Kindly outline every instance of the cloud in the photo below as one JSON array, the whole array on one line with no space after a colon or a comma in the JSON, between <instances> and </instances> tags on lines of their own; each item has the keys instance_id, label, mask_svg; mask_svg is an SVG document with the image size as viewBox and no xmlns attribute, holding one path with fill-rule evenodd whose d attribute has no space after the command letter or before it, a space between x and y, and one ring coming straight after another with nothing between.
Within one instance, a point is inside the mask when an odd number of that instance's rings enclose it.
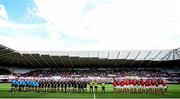
<instances>
[{"instance_id":1,"label":"cloud","mask_svg":"<svg viewBox=\"0 0 180 99\"><path fill-rule=\"evenodd\" d=\"M34 5L29 8L28 9L27 19L33 19L34 16L42 19L46 20L43 24L37 20L34 24L22 23L14 23L9 20L1 20L0 24L0 28L11 28L11 33L13 30L14 37L0 36L0 41L2 41L13 48L20 50L116 50L147 49L167 49L176 48L180 46L180 41L178 35L180 35L180 8L178 0L125 0L52 0L46 0L46 2L39 0L34 0ZM47 37L42 37L43 35L47 35Z\"/></svg>"},{"instance_id":2,"label":"cloud","mask_svg":"<svg viewBox=\"0 0 180 99\"><path fill-rule=\"evenodd\" d=\"M109 0L106 3L102 2L95 2L95 0L65 0L67 1L61 0L53 0L55 1L48 0L44 2L40 0L35 0L35 3L40 12L40 15L44 18L53 23L60 29L60 31L75 37L96 40L100 43L95 45L94 44L93 48L98 49L160 49L173 48L179 46L180 41L172 42L169 38L173 33L180 34L179 25L180 27L180 22L179 18L180 16L180 12L179 1L177 0L172 1L168 0L125 0L127 1L119 0ZM86 12L86 16L81 17L81 14ZM78 48L85 48L88 46L83 46L81 47L75 47Z\"/></svg>"},{"instance_id":3,"label":"cloud","mask_svg":"<svg viewBox=\"0 0 180 99\"><path fill-rule=\"evenodd\" d=\"M8 16L4 6L0 4L0 18L6 20L8 19Z\"/></svg>"}]
</instances>

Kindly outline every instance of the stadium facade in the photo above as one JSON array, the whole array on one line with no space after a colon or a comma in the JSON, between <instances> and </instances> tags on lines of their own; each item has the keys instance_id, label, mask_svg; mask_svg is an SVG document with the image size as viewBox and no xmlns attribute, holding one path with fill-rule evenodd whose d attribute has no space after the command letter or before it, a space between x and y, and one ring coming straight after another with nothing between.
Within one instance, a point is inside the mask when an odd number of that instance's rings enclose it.
<instances>
[{"instance_id":1,"label":"stadium facade","mask_svg":"<svg viewBox=\"0 0 180 99\"><path fill-rule=\"evenodd\" d=\"M0 66L5 67L34 68L51 68L72 67L106 67L104 68L111 67L146 67L144 68L153 67L178 67L178 66L180 62L180 50L179 48L175 49L163 50L124 50L116 51L118 50L110 51L17 51L13 49L7 47L3 45L0 45Z\"/></svg>"}]
</instances>

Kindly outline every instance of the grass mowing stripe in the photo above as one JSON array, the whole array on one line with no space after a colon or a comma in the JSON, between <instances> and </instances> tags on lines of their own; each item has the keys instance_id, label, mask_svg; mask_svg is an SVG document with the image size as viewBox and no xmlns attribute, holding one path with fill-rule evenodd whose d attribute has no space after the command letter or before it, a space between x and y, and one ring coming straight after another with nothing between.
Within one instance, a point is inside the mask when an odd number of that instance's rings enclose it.
<instances>
[{"instance_id":1,"label":"grass mowing stripe","mask_svg":"<svg viewBox=\"0 0 180 99\"><path fill-rule=\"evenodd\" d=\"M106 93L101 93L101 87L99 84L98 89L98 93L67 93L58 93L60 92L54 93L41 93L27 92L13 93L9 93L10 88L10 84L4 83L6 84L2 84L1 82L0 87L0 97L5 98L89 98L93 99L108 98L135 98L133 97L140 98L180 98L180 84L169 84L169 90L168 88L169 93L167 94L157 94L159 95L153 94L148 94L138 93L122 94L115 94L113 93L113 89L112 84L106 84ZM88 92L89 92L89 86L88 88Z\"/></svg>"}]
</instances>

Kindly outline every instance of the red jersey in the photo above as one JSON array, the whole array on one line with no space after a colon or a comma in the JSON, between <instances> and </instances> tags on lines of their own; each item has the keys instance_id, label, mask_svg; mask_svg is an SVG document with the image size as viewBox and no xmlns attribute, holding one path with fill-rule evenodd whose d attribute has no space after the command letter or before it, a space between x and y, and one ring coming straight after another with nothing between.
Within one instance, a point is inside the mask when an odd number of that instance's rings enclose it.
<instances>
[{"instance_id":1,"label":"red jersey","mask_svg":"<svg viewBox=\"0 0 180 99\"><path fill-rule=\"evenodd\" d=\"M155 84L154 80L151 80L151 85L154 86Z\"/></svg>"},{"instance_id":2,"label":"red jersey","mask_svg":"<svg viewBox=\"0 0 180 99\"><path fill-rule=\"evenodd\" d=\"M115 80L113 83L113 87L116 87L117 83Z\"/></svg>"},{"instance_id":3,"label":"red jersey","mask_svg":"<svg viewBox=\"0 0 180 99\"><path fill-rule=\"evenodd\" d=\"M150 80L149 82L149 86L152 86L152 82Z\"/></svg>"},{"instance_id":4,"label":"red jersey","mask_svg":"<svg viewBox=\"0 0 180 99\"><path fill-rule=\"evenodd\" d=\"M141 84L143 87L145 82L142 80L141 81Z\"/></svg>"},{"instance_id":5,"label":"red jersey","mask_svg":"<svg viewBox=\"0 0 180 99\"><path fill-rule=\"evenodd\" d=\"M146 81L145 84L145 86L149 86L149 81Z\"/></svg>"},{"instance_id":6,"label":"red jersey","mask_svg":"<svg viewBox=\"0 0 180 99\"><path fill-rule=\"evenodd\" d=\"M136 86L136 80L133 81L133 86Z\"/></svg>"},{"instance_id":7,"label":"red jersey","mask_svg":"<svg viewBox=\"0 0 180 99\"><path fill-rule=\"evenodd\" d=\"M124 86L124 81L122 81L121 84L121 86Z\"/></svg>"},{"instance_id":8,"label":"red jersey","mask_svg":"<svg viewBox=\"0 0 180 99\"><path fill-rule=\"evenodd\" d=\"M138 81L138 86L142 85L141 84L141 81Z\"/></svg>"},{"instance_id":9,"label":"red jersey","mask_svg":"<svg viewBox=\"0 0 180 99\"><path fill-rule=\"evenodd\" d=\"M133 81L131 80L129 80L129 85L132 85L133 83Z\"/></svg>"},{"instance_id":10,"label":"red jersey","mask_svg":"<svg viewBox=\"0 0 180 99\"><path fill-rule=\"evenodd\" d=\"M119 80L117 83L117 86L120 86L121 84L121 82Z\"/></svg>"},{"instance_id":11,"label":"red jersey","mask_svg":"<svg viewBox=\"0 0 180 99\"><path fill-rule=\"evenodd\" d=\"M164 81L162 82L163 86L166 86L168 84Z\"/></svg>"},{"instance_id":12,"label":"red jersey","mask_svg":"<svg viewBox=\"0 0 180 99\"><path fill-rule=\"evenodd\" d=\"M155 84L158 88L159 83L158 85L158 81L155 81Z\"/></svg>"},{"instance_id":13,"label":"red jersey","mask_svg":"<svg viewBox=\"0 0 180 99\"><path fill-rule=\"evenodd\" d=\"M128 87L129 83L128 80L127 82L126 80L125 83Z\"/></svg>"}]
</instances>

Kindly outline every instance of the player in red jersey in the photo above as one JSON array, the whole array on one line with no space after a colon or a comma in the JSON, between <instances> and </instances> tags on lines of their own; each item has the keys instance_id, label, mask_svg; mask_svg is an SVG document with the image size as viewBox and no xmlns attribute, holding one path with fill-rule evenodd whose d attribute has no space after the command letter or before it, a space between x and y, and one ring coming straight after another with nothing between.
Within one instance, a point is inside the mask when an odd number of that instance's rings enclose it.
<instances>
[{"instance_id":1,"label":"player in red jersey","mask_svg":"<svg viewBox=\"0 0 180 99\"><path fill-rule=\"evenodd\" d=\"M119 92L120 93L121 81L118 81L117 84L117 92Z\"/></svg>"},{"instance_id":2,"label":"player in red jersey","mask_svg":"<svg viewBox=\"0 0 180 99\"><path fill-rule=\"evenodd\" d=\"M122 93L125 93L125 81L123 81L125 80L121 81Z\"/></svg>"},{"instance_id":3,"label":"player in red jersey","mask_svg":"<svg viewBox=\"0 0 180 99\"><path fill-rule=\"evenodd\" d=\"M137 89L136 84L136 80L134 78L133 83L133 92L137 92L136 87Z\"/></svg>"},{"instance_id":4,"label":"player in red jersey","mask_svg":"<svg viewBox=\"0 0 180 99\"><path fill-rule=\"evenodd\" d=\"M152 88L151 92L154 93L155 91L155 83L153 79L151 79L151 88Z\"/></svg>"},{"instance_id":5,"label":"player in red jersey","mask_svg":"<svg viewBox=\"0 0 180 99\"><path fill-rule=\"evenodd\" d=\"M141 81L139 79L138 84L138 92L141 92Z\"/></svg>"},{"instance_id":6,"label":"player in red jersey","mask_svg":"<svg viewBox=\"0 0 180 99\"><path fill-rule=\"evenodd\" d=\"M154 82L156 87L155 89L155 93L158 94L159 90L158 86L159 88L158 80L154 80L156 81Z\"/></svg>"},{"instance_id":7,"label":"player in red jersey","mask_svg":"<svg viewBox=\"0 0 180 99\"><path fill-rule=\"evenodd\" d=\"M130 91L129 89L130 93L133 92L133 80L131 78L129 81L129 85L130 89L129 87Z\"/></svg>"},{"instance_id":8,"label":"player in red jersey","mask_svg":"<svg viewBox=\"0 0 180 99\"><path fill-rule=\"evenodd\" d=\"M150 93L149 92L149 80L146 80L145 84L146 88L146 94Z\"/></svg>"},{"instance_id":9,"label":"player in red jersey","mask_svg":"<svg viewBox=\"0 0 180 99\"><path fill-rule=\"evenodd\" d=\"M126 80L126 91L128 94L130 89L128 88L130 88L129 85L129 80Z\"/></svg>"},{"instance_id":10,"label":"player in red jersey","mask_svg":"<svg viewBox=\"0 0 180 99\"><path fill-rule=\"evenodd\" d=\"M158 80L159 88L159 93L162 94L163 92L163 85L162 84L163 80L161 79Z\"/></svg>"},{"instance_id":11,"label":"player in red jersey","mask_svg":"<svg viewBox=\"0 0 180 99\"><path fill-rule=\"evenodd\" d=\"M127 83L124 79L123 82L123 87L124 85L123 89L123 93L126 94L127 90L127 84L126 86Z\"/></svg>"},{"instance_id":12,"label":"player in red jersey","mask_svg":"<svg viewBox=\"0 0 180 99\"><path fill-rule=\"evenodd\" d=\"M145 92L145 85L144 87L145 83L144 80L141 80L141 92Z\"/></svg>"},{"instance_id":13,"label":"player in red jersey","mask_svg":"<svg viewBox=\"0 0 180 99\"><path fill-rule=\"evenodd\" d=\"M115 79L113 83L114 90L114 94L118 91L116 90L117 88L117 83Z\"/></svg>"},{"instance_id":14,"label":"player in red jersey","mask_svg":"<svg viewBox=\"0 0 180 99\"><path fill-rule=\"evenodd\" d=\"M167 94L167 87L168 89L166 81L164 79L162 83L163 87L163 93L166 94Z\"/></svg>"}]
</instances>

